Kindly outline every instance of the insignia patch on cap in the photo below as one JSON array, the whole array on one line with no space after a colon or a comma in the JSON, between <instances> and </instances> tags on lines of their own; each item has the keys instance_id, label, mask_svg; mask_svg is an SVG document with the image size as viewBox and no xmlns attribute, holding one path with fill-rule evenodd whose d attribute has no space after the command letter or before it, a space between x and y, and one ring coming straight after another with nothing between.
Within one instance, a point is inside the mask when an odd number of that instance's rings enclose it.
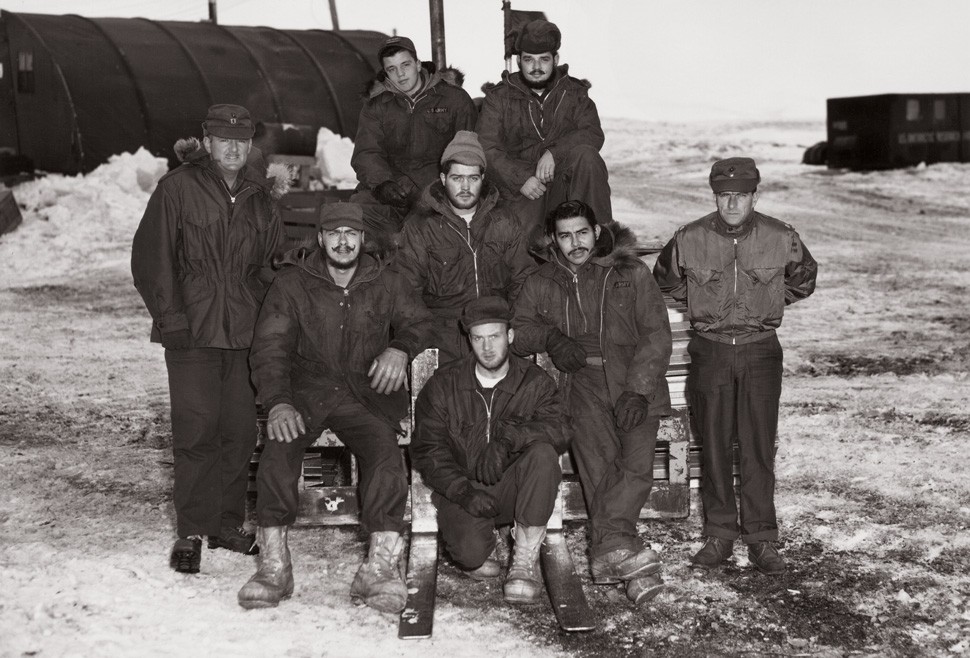
<instances>
[{"instance_id":1,"label":"insignia patch on cap","mask_svg":"<svg viewBox=\"0 0 970 658\"><path fill-rule=\"evenodd\" d=\"M231 116L230 123L232 124L236 124L237 122L237 118L235 113L232 113Z\"/></svg>"}]
</instances>

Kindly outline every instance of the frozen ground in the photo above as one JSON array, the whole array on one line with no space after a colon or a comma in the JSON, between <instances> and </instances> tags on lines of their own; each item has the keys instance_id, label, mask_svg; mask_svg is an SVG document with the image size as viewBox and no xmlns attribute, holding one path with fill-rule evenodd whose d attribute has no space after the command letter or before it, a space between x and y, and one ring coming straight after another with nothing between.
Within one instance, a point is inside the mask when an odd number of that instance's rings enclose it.
<instances>
[{"instance_id":1,"label":"frozen ground","mask_svg":"<svg viewBox=\"0 0 970 658\"><path fill-rule=\"evenodd\" d=\"M293 533L298 589L293 599L276 610L244 612L235 604L235 592L253 570L252 558L205 550L201 575L181 577L166 567L173 528L167 390L161 349L147 342L149 321L127 273L130 240L161 164L146 154L126 155L84 178L50 177L16 187L17 200L27 208L23 225L0 242L0 656L159 656L182 655L293 656L790 655L949 656L970 654L970 491L964 461L970 435L970 259L970 167L949 164L872 174L837 172L799 164L802 150L825 136L818 124L669 124L608 122L606 148L619 219L632 223L644 241L665 240L677 226L707 212L712 203L705 176L713 159L746 152L758 159L764 180L759 210L794 223L820 263L819 289L811 299L789 308L781 334L787 357L778 464L778 508L791 572L777 580L752 573L740 547L733 565L711 578L694 578L683 565L699 544L697 511L684 521L642 524L642 532L663 554L669 591L648 607L632 608L617 590L584 584L601 626L587 635L560 635L548 607L522 611L503 605L499 586L464 581L448 563L441 566L434 639L405 644L396 639L396 619L349 604L349 582L365 550L351 529L301 530ZM578 567L585 568L583 527L569 526L570 543Z\"/></svg>"}]
</instances>

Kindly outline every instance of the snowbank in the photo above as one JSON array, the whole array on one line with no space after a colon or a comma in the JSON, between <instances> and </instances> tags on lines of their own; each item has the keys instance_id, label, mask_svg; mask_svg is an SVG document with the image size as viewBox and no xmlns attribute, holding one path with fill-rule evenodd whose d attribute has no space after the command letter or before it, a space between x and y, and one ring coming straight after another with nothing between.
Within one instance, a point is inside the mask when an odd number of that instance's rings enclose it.
<instances>
[{"instance_id":1,"label":"snowbank","mask_svg":"<svg viewBox=\"0 0 970 658\"><path fill-rule=\"evenodd\" d=\"M129 260L131 241L149 197L157 182L167 171L167 161L141 148L135 154L127 153L112 156L108 162L86 175L68 176L54 174L18 185L12 191L22 209L23 223L14 232L0 236L0 283L5 286L24 285L61 279L79 271L88 271L116 265Z\"/></svg>"},{"instance_id":2,"label":"snowbank","mask_svg":"<svg viewBox=\"0 0 970 658\"><path fill-rule=\"evenodd\" d=\"M323 127L318 131L316 153L317 165L321 173L323 183L328 186L333 186L339 189L354 189L357 184L357 177L351 165L351 159L354 147L353 141L349 138L337 135L327 128Z\"/></svg>"}]
</instances>

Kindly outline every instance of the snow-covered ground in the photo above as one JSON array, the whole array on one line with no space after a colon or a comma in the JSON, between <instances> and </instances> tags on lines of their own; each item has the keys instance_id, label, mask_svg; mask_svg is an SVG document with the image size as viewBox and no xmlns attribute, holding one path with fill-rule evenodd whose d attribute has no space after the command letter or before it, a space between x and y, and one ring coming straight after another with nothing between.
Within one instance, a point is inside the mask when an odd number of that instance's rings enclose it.
<instances>
[{"instance_id":1,"label":"snow-covered ground","mask_svg":"<svg viewBox=\"0 0 970 658\"><path fill-rule=\"evenodd\" d=\"M49 176L15 188L25 219L15 232L0 237L0 650L2 656L167 656L171 655L318 656L734 655L965 655L970 651L970 493L964 462L970 436L970 258L970 166L945 164L879 173L847 173L799 164L803 149L824 138L824 125L808 123L672 124L607 121L604 155L610 166L617 218L632 225L644 241L664 241L680 225L713 208L706 177L712 160L745 153L757 159L764 179L759 210L793 223L821 265L817 293L788 310L781 334L787 357L778 464L778 507L790 573L772 580L752 573L740 547L734 565L713 578L692 578L685 561L699 545L697 509L685 521L643 523L641 532L662 552L669 591L647 608L634 609L615 589L583 585L602 624L591 634L562 636L547 607L522 611L502 605L499 586L463 580L448 564L441 565L434 639L407 644L396 639L396 618L349 604L348 587L365 548L350 529L305 529L292 534L298 591L276 610L243 612L234 595L253 570L253 558L206 549L199 576L175 575L166 564L173 533L167 388L161 348L148 343L149 321L128 274L130 242L154 181L164 172L164 163L143 152L121 155L86 177ZM583 527L568 528L577 567L585 568Z\"/></svg>"}]
</instances>

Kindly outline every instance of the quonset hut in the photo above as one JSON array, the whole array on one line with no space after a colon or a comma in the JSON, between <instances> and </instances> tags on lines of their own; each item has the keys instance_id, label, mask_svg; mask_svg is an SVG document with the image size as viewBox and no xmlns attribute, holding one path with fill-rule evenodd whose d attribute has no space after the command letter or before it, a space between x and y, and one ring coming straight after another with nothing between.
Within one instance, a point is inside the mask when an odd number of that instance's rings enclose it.
<instances>
[{"instance_id":1,"label":"quonset hut","mask_svg":"<svg viewBox=\"0 0 970 658\"><path fill-rule=\"evenodd\" d=\"M970 93L935 94L888 94L827 99L827 162L829 168L848 168L858 170L886 169L941 162L970 162Z\"/></svg>"},{"instance_id":2,"label":"quonset hut","mask_svg":"<svg viewBox=\"0 0 970 658\"><path fill-rule=\"evenodd\" d=\"M375 52L386 35L371 31L288 30L183 22L27 14L0 11L0 155L28 157L37 169L72 174L91 171L111 155L144 146L156 155L172 159L172 146L179 137L199 136L207 107L214 103L234 103L246 106L258 122L329 128L342 136L355 136L363 84L377 72Z\"/></svg>"}]
</instances>

